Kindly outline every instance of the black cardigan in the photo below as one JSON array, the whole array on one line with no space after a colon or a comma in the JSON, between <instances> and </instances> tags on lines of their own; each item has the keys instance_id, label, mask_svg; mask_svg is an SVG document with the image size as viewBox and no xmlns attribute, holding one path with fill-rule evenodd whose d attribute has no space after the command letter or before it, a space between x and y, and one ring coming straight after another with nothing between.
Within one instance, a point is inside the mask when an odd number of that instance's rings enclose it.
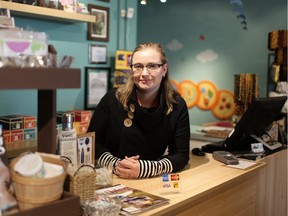
<instances>
[{"instance_id":1,"label":"black cardigan","mask_svg":"<svg viewBox=\"0 0 288 216\"><path fill-rule=\"evenodd\" d=\"M124 121L128 116L127 112L119 102L115 95L116 89L112 89L101 99L93 114L88 130L88 132L95 131L96 136L95 147L95 156L97 160L104 152L109 152L114 156L122 159L126 156L132 156L139 155L141 160L148 160L157 161L164 157L171 161L173 168L173 172L183 169L189 160L189 151L190 129L188 110L185 101L179 96L175 96L177 103L173 107L173 111L168 115L166 115L167 106L165 102L164 94L159 94L160 106L152 112L142 107L137 102L135 89L128 104L134 104L136 110L133 114L132 124L129 128L124 125ZM169 155L163 155L168 146Z\"/></svg>"}]
</instances>

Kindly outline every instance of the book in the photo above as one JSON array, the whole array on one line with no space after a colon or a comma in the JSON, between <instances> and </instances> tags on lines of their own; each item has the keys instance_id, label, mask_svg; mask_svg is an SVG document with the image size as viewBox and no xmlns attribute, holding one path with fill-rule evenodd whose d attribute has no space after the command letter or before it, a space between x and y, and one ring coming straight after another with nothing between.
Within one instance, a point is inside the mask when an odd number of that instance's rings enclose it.
<instances>
[{"instance_id":1,"label":"book","mask_svg":"<svg viewBox=\"0 0 288 216\"><path fill-rule=\"evenodd\" d=\"M121 214L126 215L133 215L138 214L156 207L169 203L169 199L162 197L143 191L134 188L128 187L122 184L117 185L100 189L97 189L94 194L105 195L109 197L118 198L121 206Z\"/></svg>"}]
</instances>

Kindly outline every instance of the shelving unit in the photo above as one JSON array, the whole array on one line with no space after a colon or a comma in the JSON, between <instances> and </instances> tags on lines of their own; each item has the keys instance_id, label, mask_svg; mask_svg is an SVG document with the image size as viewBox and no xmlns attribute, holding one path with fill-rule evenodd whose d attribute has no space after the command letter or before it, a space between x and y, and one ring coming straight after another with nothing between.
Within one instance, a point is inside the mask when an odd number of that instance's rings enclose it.
<instances>
[{"instance_id":1,"label":"shelving unit","mask_svg":"<svg viewBox=\"0 0 288 216\"><path fill-rule=\"evenodd\" d=\"M55 154L56 152L56 89L77 88L81 88L81 73L80 69L71 69L49 68L6 68L0 68L0 80L4 80L0 84L0 90L9 89L38 89L38 141L37 150L41 152L51 153Z\"/></svg>"},{"instance_id":2,"label":"shelving unit","mask_svg":"<svg viewBox=\"0 0 288 216\"><path fill-rule=\"evenodd\" d=\"M76 13L70 12L66 12L62 10L53 9L49 8L42 7L23 4L11 2L4 1L0 0L0 8L2 8L9 9L12 15L22 16L29 17L35 17L45 19L49 19L62 21L69 22L94 22L96 21L96 17L92 15L86 14Z\"/></svg>"}]
</instances>

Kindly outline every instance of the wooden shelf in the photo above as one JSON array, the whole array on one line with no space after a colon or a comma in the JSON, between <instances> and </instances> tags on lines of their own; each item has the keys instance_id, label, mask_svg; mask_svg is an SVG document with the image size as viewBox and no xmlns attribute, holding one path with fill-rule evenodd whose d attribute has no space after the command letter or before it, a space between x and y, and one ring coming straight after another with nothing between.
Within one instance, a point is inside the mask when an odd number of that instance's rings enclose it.
<instances>
[{"instance_id":1,"label":"wooden shelf","mask_svg":"<svg viewBox=\"0 0 288 216\"><path fill-rule=\"evenodd\" d=\"M31 17L37 17L39 18L56 20L68 22L94 22L96 21L96 17L92 15L86 14L76 13L70 12L66 12L62 10L53 9L49 8L42 7L23 4L11 2L4 1L0 0L0 8L4 8L9 9L12 15Z\"/></svg>"},{"instance_id":2,"label":"wooden shelf","mask_svg":"<svg viewBox=\"0 0 288 216\"><path fill-rule=\"evenodd\" d=\"M7 67L4 68L0 68L0 78L3 82L2 81L0 85L0 89L50 89L71 88L80 88L81 86L79 81L81 76L80 69L73 69L51 68L27 68Z\"/></svg>"},{"instance_id":3,"label":"wooden shelf","mask_svg":"<svg viewBox=\"0 0 288 216\"><path fill-rule=\"evenodd\" d=\"M71 69L49 68L19 68L7 67L5 68L0 68L0 80L2 81L0 84L0 89L38 89L38 125L38 141L37 150L41 152L51 153L56 154L56 102L56 90L60 88L81 88L81 69Z\"/></svg>"}]
</instances>

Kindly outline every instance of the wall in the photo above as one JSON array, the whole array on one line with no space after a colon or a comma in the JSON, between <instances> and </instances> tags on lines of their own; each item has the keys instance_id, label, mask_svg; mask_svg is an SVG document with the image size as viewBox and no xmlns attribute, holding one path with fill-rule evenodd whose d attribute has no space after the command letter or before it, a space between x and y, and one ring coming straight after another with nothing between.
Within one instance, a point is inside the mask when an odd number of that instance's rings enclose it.
<instances>
[{"instance_id":1,"label":"wall","mask_svg":"<svg viewBox=\"0 0 288 216\"><path fill-rule=\"evenodd\" d=\"M15 17L15 23L17 27L21 27L26 30L31 30L48 33L49 43L54 45L58 52L58 56L69 55L76 57L72 67L81 69L81 89L61 89L57 91L57 110L83 109L84 105L84 89L85 67L110 67L112 72L113 70L115 58L115 53L117 49L126 49L130 50L134 48L136 44L137 6L137 1L133 0L110 0L110 3L94 0L83 0L82 2L86 4L90 4L102 6L110 8L110 38L109 42L103 42L87 40L87 23L74 23L54 21L42 19L22 17ZM27 90L23 91L11 90L4 91L0 90L0 115L20 114L37 115L37 90ZM93 64L89 64L89 44L102 44L107 45L107 64L97 65ZM122 9L127 10L128 7L134 8L134 15L132 19L121 17L120 12Z\"/></svg>"},{"instance_id":2,"label":"wall","mask_svg":"<svg viewBox=\"0 0 288 216\"><path fill-rule=\"evenodd\" d=\"M159 42L164 45L169 61L169 68L170 78L178 82L185 80L191 80L197 83L204 80L210 80L214 82L218 89L227 89L232 92L234 88L234 74L247 73L257 73L259 78L260 97L267 96L268 54L272 52L267 49L268 37L268 33L273 30L283 29L287 29L287 4L286 0L257 0L251 1L243 0L235 1L232 5L229 0L222 1L208 0L204 1L200 0L176 0L178 1L169 0L164 4L158 0L150 1L145 6L138 4L138 32L137 43L152 41ZM191 124L201 124L207 122L218 121L210 111L204 111L195 106L189 110ZM210 62L206 56L207 63L202 63L195 57L206 50L211 50L218 57ZM245 19L236 16L238 11L245 15ZM171 50L171 46L176 49L180 50ZM246 26L247 30L242 28Z\"/></svg>"}]
</instances>

